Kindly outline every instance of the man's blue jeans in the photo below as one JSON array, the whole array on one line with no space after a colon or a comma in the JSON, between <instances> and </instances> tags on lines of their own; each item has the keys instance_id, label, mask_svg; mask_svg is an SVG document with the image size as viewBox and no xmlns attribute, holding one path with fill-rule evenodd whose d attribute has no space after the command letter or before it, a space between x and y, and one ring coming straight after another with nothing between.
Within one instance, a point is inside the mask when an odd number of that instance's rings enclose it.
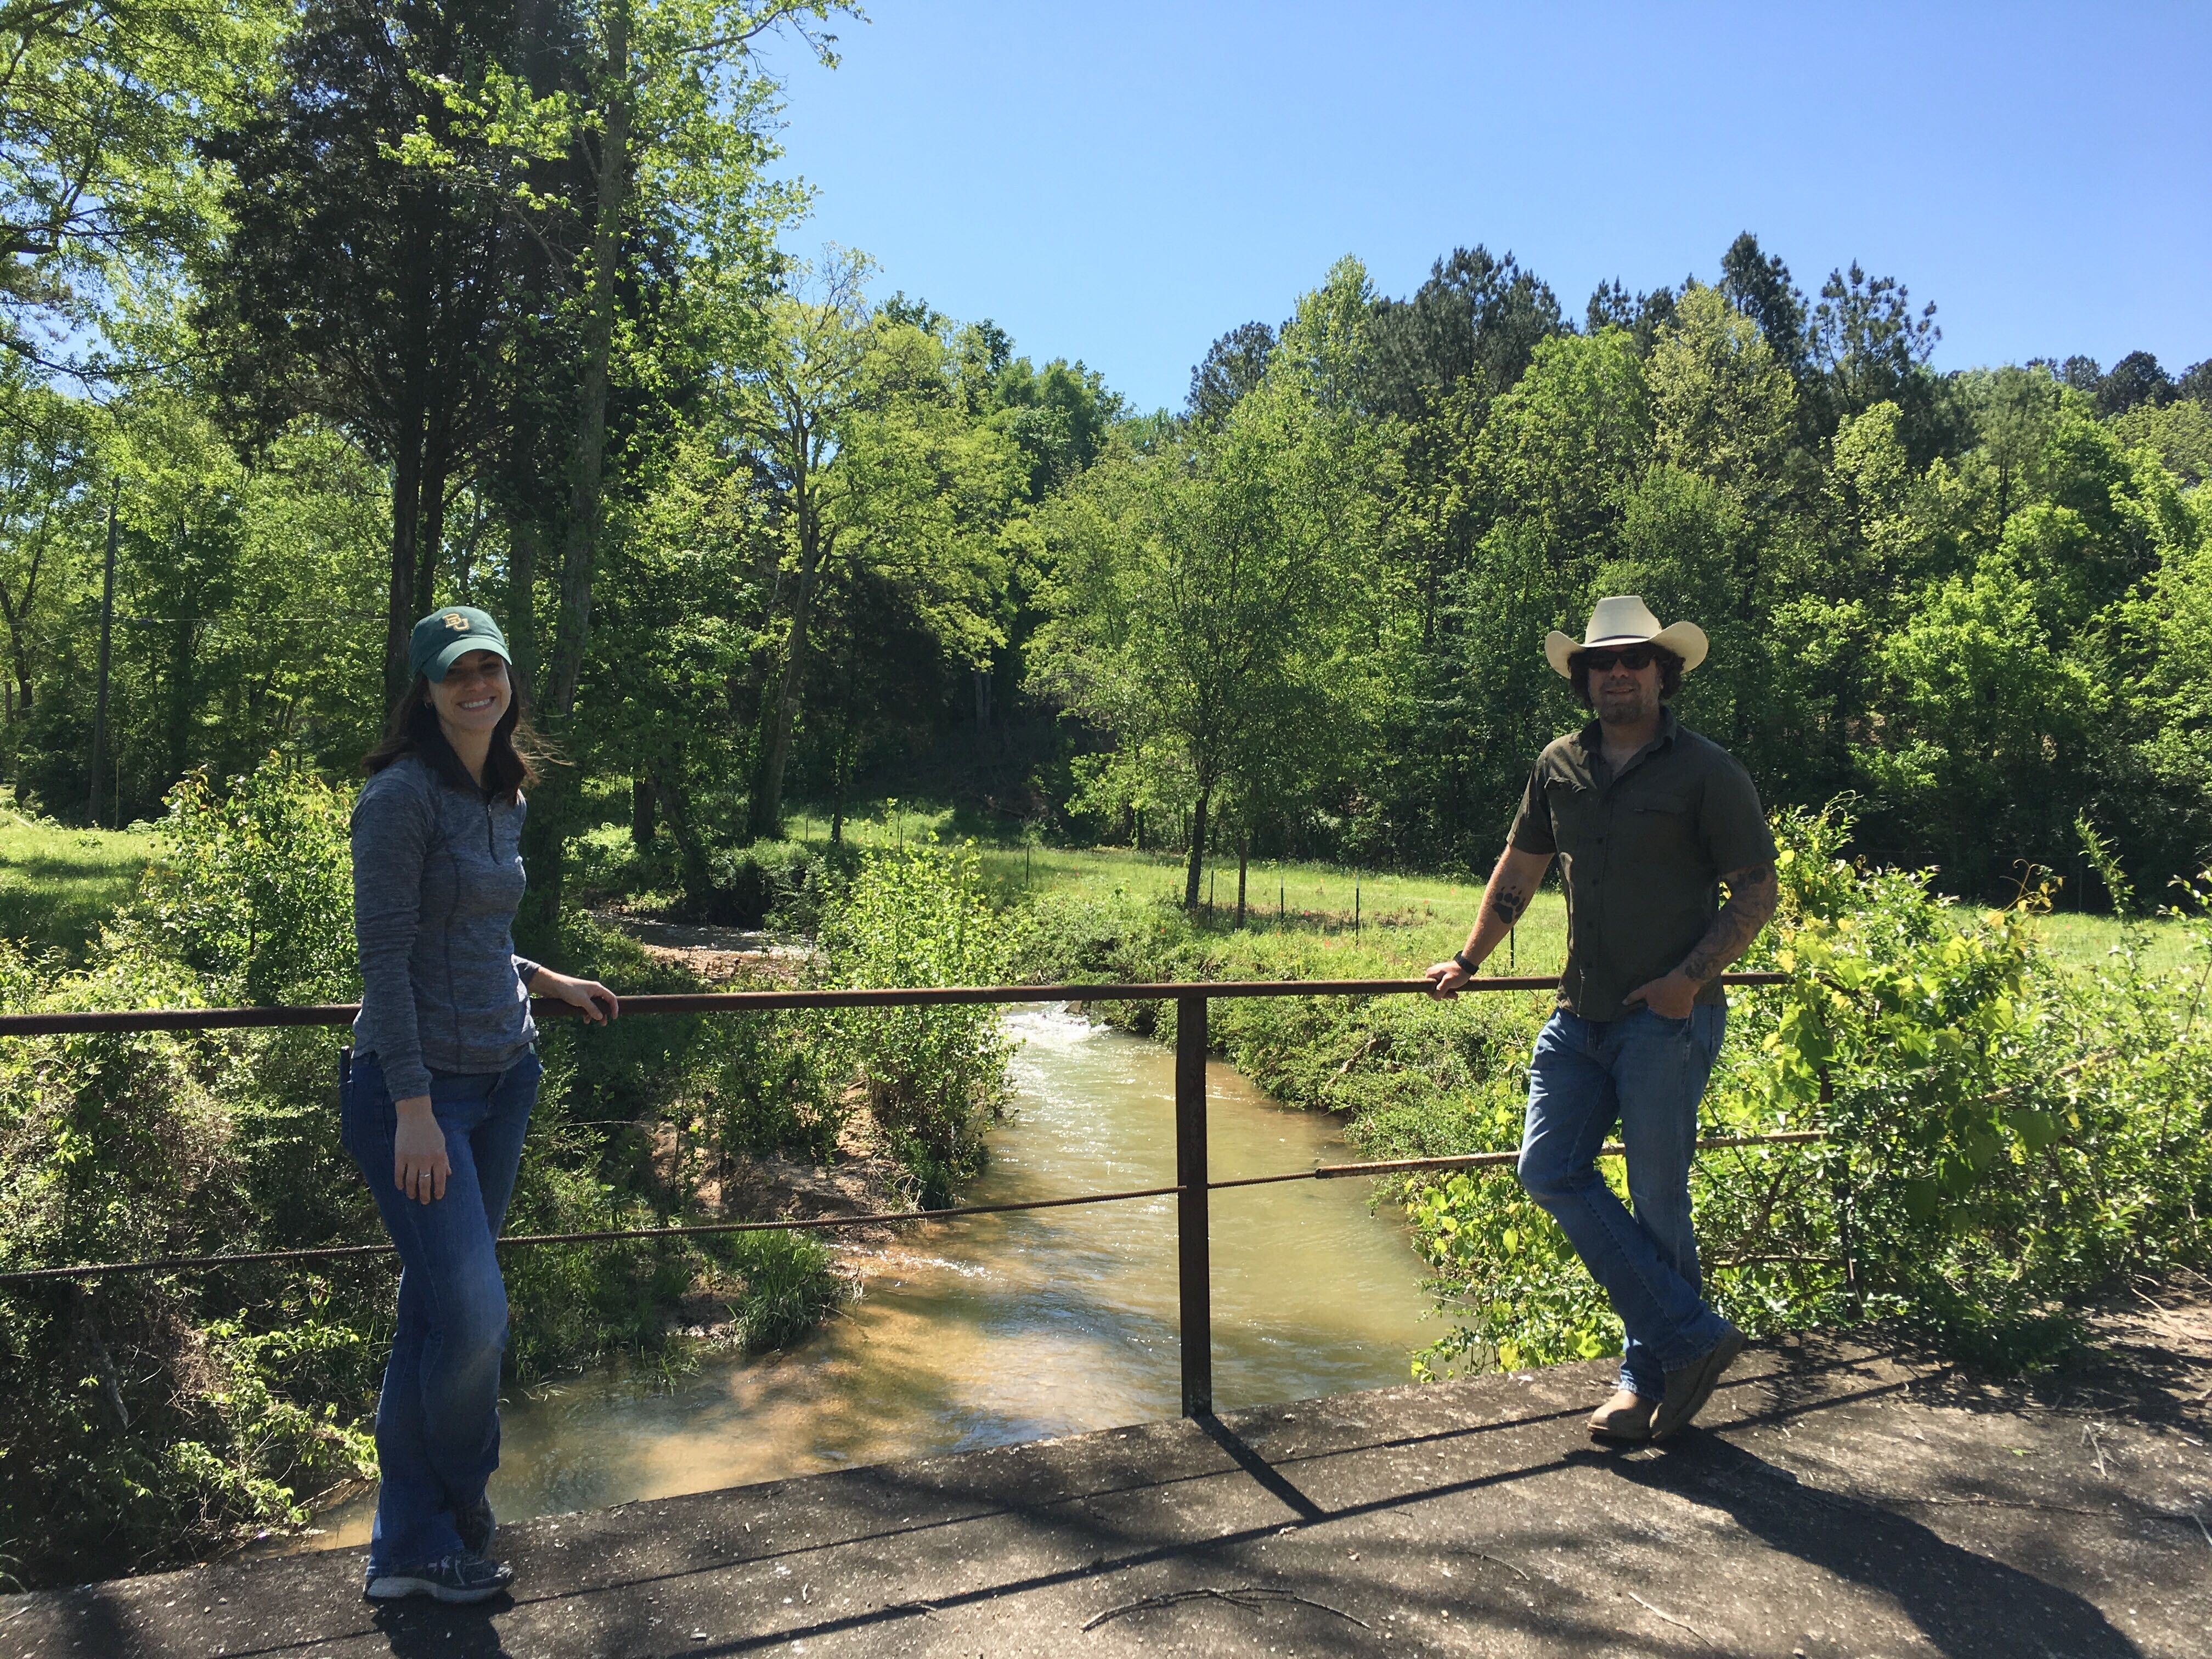
<instances>
[{"instance_id":1,"label":"man's blue jeans","mask_svg":"<svg viewBox=\"0 0 2212 1659\"><path fill-rule=\"evenodd\" d=\"M499 1074L432 1074L431 1098L453 1170L443 1197L425 1206L400 1194L393 1177L396 1113L381 1066L372 1055L356 1060L342 1091L343 1143L362 1169L403 1263L392 1352L385 1373L374 1425L381 1482L369 1553L368 1577L433 1563L461 1549L455 1518L477 1504L498 1461L500 1431L497 1406L508 1309L494 1247L511 1196L542 1069L533 1049Z\"/></svg>"},{"instance_id":2,"label":"man's blue jeans","mask_svg":"<svg viewBox=\"0 0 2212 1659\"><path fill-rule=\"evenodd\" d=\"M1613 1022L1591 1022L1561 1009L1544 1026L1534 1048L1518 1175L1531 1196L1558 1222L1624 1323L1627 1338L1619 1385L1650 1400L1664 1398L1664 1373L1699 1358L1717 1346L1729 1328L1702 1297L1687 1177L1696 1140L1698 1105L1724 1033L1725 1008L1701 1003L1686 1020L1673 1020L1639 1006ZM1634 1214L1620 1201L1595 1167L1596 1155L1618 1122Z\"/></svg>"}]
</instances>

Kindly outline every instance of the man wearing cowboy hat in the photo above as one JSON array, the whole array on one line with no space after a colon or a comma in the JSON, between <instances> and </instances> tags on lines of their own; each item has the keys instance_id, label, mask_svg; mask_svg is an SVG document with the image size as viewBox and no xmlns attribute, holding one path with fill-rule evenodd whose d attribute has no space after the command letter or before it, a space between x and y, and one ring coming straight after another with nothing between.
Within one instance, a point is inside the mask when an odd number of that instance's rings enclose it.
<instances>
[{"instance_id":1,"label":"man wearing cowboy hat","mask_svg":"<svg viewBox=\"0 0 2212 1659\"><path fill-rule=\"evenodd\" d=\"M1437 996L1462 988L1524 912L1555 854L1562 860L1569 946L1557 1007L1534 1046L1518 1175L1529 1193L1560 1225L1622 1319L1627 1339L1616 1393L1589 1422L1595 1438L1630 1442L1666 1438L1693 1418L1744 1346L1743 1335L1702 1299L1687 1181L1700 1099L1723 1035L1726 1001L1717 978L1748 945L1776 906L1776 849L1749 775L1719 746L1678 725L1668 702L1708 652L1703 630L1686 621L1663 628L1638 597L1600 599L1580 644L1553 630L1545 653L1596 718L1542 750L1465 948L1427 971ZM1613 1194L1594 1162L1617 1121L1625 1146L1632 1214Z\"/></svg>"}]
</instances>

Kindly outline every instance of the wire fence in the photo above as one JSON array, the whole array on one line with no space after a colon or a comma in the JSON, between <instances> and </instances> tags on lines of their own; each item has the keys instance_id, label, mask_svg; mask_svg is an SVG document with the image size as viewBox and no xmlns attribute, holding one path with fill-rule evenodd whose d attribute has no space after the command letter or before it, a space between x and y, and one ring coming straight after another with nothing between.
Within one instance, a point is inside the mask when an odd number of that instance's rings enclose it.
<instances>
[{"instance_id":1,"label":"wire fence","mask_svg":"<svg viewBox=\"0 0 2212 1659\"><path fill-rule=\"evenodd\" d=\"M1321 1165L1309 1170L1212 1181L1206 1174L1205 1064L1208 1003L1217 998L1415 994L1431 989L1425 979L1109 983L937 988L806 989L637 996L623 1000L624 1016L757 1012L791 1009L1173 1000L1178 1005L1176 1083L1177 1181L1169 1185L1022 1201L793 1218L719 1222L507 1236L496 1242L501 1249L597 1244L645 1245L654 1242L751 1232L831 1231L861 1226L951 1220L1171 1196L1178 1199L1186 1414L1211 1409L1210 1335L1194 1345L1189 1334L1210 1328L1206 1197L1211 1192L1297 1181L1462 1170L1485 1172L1513 1164L1519 1153L1510 1151ZM358 1004L257 1007L112 1010L0 1015L0 1038L80 1034L343 1025L353 1022ZM389 1242L58 1265L0 1273L0 1289L117 1277L211 1272L279 1263L318 1263L390 1256ZM1701 1138L1699 1150L1805 1144L1826 1139L1822 1130ZM1556 990L1557 977L1502 976L1475 980L1460 993ZM1752 988L1788 983L1786 974L1723 975L1726 986ZM533 1012L539 1018L575 1018L580 1012L565 1003L534 999ZM1600 1156L1621 1157L1625 1149L1612 1142Z\"/></svg>"}]
</instances>

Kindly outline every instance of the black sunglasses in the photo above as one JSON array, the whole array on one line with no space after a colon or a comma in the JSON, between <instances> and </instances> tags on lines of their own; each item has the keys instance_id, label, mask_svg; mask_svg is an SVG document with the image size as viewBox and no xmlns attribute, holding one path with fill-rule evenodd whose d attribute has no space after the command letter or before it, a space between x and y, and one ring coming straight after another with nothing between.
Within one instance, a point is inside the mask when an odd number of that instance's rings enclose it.
<instances>
[{"instance_id":1,"label":"black sunglasses","mask_svg":"<svg viewBox=\"0 0 2212 1659\"><path fill-rule=\"evenodd\" d=\"M1641 672L1656 659L1654 648L1646 645L1637 645L1618 649L1602 649L1577 653L1572 663L1588 672L1601 673L1608 672L1618 664L1632 672Z\"/></svg>"}]
</instances>

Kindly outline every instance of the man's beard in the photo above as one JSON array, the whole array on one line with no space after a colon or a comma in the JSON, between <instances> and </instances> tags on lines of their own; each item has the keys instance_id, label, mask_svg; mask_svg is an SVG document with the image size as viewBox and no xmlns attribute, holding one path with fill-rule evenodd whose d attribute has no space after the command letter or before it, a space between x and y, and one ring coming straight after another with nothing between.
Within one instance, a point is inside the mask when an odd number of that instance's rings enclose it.
<instances>
[{"instance_id":1,"label":"man's beard","mask_svg":"<svg viewBox=\"0 0 2212 1659\"><path fill-rule=\"evenodd\" d=\"M1601 690L1595 700L1596 711L1601 722L1625 725L1635 724L1649 715L1656 700L1648 698L1642 688L1632 686L1617 695Z\"/></svg>"}]
</instances>

